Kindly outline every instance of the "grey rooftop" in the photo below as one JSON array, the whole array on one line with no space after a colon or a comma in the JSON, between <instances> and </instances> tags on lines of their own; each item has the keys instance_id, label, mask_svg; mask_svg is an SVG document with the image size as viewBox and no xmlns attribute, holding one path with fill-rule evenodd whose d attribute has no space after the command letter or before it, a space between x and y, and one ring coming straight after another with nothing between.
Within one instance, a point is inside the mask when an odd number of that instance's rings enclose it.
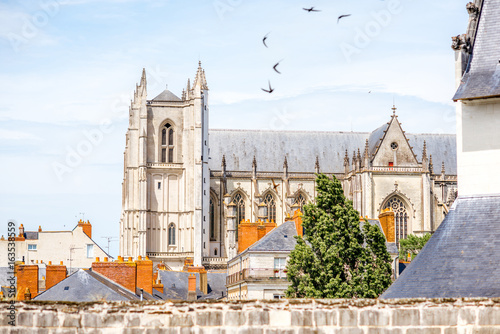
<instances>
[{"instance_id":1,"label":"grey rooftop","mask_svg":"<svg viewBox=\"0 0 500 334\"><path fill-rule=\"evenodd\" d=\"M500 261L500 225L498 221L500 214L500 195L492 196L459 197L444 220L426 245L400 276L381 297L382 299L405 298L450 298L473 297L500 297L500 269L498 265Z\"/></svg>"},{"instance_id":2,"label":"grey rooftop","mask_svg":"<svg viewBox=\"0 0 500 334\"><path fill-rule=\"evenodd\" d=\"M209 140L210 154L209 169L215 171L221 171L222 156L225 155L227 171L252 171L253 156L256 156L257 171L272 172L282 172L284 159L286 155L290 172L301 172L314 173L316 156L319 160L321 173L344 173L344 159L346 149L350 159L354 150L364 151L366 139L370 140L370 153L374 153L376 145L382 136L386 125L370 133L366 132L318 132L296 131L248 130L209 130ZM423 142L426 141L427 153L432 155L435 166L440 166L444 161L447 174L456 175L457 166L456 157L456 136L448 134L406 134L418 160L422 159Z\"/></svg>"},{"instance_id":3,"label":"grey rooftop","mask_svg":"<svg viewBox=\"0 0 500 334\"><path fill-rule=\"evenodd\" d=\"M483 0L483 4L478 23L477 31L468 66L453 100L462 100L482 98L500 96L500 66L499 62L500 58L500 0Z\"/></svg>"}]
</instances>

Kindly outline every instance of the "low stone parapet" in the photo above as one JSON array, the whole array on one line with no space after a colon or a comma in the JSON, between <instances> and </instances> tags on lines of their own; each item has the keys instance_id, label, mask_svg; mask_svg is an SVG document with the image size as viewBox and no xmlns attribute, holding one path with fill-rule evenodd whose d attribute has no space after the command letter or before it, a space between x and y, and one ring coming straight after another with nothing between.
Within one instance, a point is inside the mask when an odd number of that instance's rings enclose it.
<instances>
[{"instance_id":1,"label":"low stone parapet","mask_svg":"<svg viewBox=\"0 0 500 334\"><path fill-rule=\"evenodd\" d=\"M19 302L15 304L16 326L9 325L12 309L11 304L4 302L0 304L0 333L176 333L228 333L262 334L295 333L394 333L398 334L431 333L451 334L456 333L500 333L500 299L435 299L431 300L417 299L405 299L401 300L290 300L268 301L227 302L82 303Z\"/></svg>"}]
</instances>

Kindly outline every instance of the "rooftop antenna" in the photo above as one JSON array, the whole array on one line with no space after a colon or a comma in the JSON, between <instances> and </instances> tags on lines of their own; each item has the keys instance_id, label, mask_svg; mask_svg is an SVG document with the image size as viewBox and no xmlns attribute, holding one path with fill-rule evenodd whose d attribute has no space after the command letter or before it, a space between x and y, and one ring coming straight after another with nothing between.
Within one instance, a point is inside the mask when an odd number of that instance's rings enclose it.
<instances>
[{"instance_id":1,"label":"rooftop antenna","mask_svg":"<svg viewBox=\"0 0 500 334\"><path fill-rule=\"evenodd\" d=\"M107 239L107 252L109 256L110 242L114 241L118 241L118 237L110 236L104 236L100 238L103 238Z\"/></svg>"}]
</instances>

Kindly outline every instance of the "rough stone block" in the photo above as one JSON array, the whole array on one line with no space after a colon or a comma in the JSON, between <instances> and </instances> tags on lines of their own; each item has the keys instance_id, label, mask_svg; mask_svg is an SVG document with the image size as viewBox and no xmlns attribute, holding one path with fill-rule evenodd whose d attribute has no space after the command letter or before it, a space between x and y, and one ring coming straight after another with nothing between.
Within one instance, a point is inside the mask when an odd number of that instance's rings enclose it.
<instances>
[{"instance_id":1,"label":"rough stone block","mask_svg":"<svg viewBox=\"0 0 500 334\"><path fill-rule=\"evenodd\" d=\"M78 329L76 328L59 328L54 331L54 330L49 331L52 333L59 334L78 334Z\"/></svg>"},{"instance_id":2,"label":"rough stone block","mask_svg":"<svg viewBox=\"0 0 500 334\"><path fill-rule=\"evenodd\" d=\"M420 324L420 320L419 318L420 314L419 309L404 309L400 308L398 309L393 309L392 312L392 326L419 326Z\"/></svg>"},{"instance_id":3,"label":"rough stone block","mask_svg":"<svg viewBox=\"0 0 500 334\"><path fill-rule=\"evenodd\" d=\"M386 309L367 309L360 312L359 325L364 326L388 326L390 323L390 310Z\"/></svg>"},{"instance_id":4,"label":"rough stone block","mask_svg":"<svg viewBox=\"0 0 500 334\"><path fill-rule=\"evenodd\" d=\"M108 328L108 329L90 328L79 328L77 332L79 334L111 334L110 330L115 330L113 329Z\"/></svg>"},{"instance_id":5,"label":"rough stone block","mask_svg":"<svg viewBox=\"0 0 500 334\"><path fill-rule=\"evenodd\" d=\"M301 327L303 328L297 328L296 330L296 334L323 334L323 331L319 329L315 328L305 327Z\"/></svg>"},{"instance_id":6,"label":"rough stone block","mask_svg":"<svg viewBox=\"0 0 500 334\"><path fill-rule=\"evenodd\" d=\"M443 334L458 334L458 332L457 328L444 328ZM472 330L466 331L468 330L464 328L463 330L462 328L460 333L470 333L471 331Z\"/></svg>"},{"instance_id":7,"label":"rough stone block","mask_svg":"<svg viewBox=\"0 0 500 334\"><path fill-rule=\"evenodd\" d=\"M444 308L438 307L440 308L426 308L422 310L422 314L421 325L426 326L456 326L458 318L458 310L454 308Z\"/></svg>"},{"instance_id":8,"label":"rough stone block","mask_svg":"<svg viewBox=\"0 0 500 334\"><path fill-rule=\"evenodd\" d=\"M269 313L270 323L272 326L279 327L289 327L291 324L291 312L287 311L275 310L271 310Z\"/></svg>"},{"instance_id":9,"label":"rough stone block","mask_svg":"<svg viewBox=\"0 0 500 334\"><path fill-rule=\"evenodd\" d=\"M194 325L193 318L191 314L172 314L170 318L170 326L173 327L191 327Z\"/></svg>"},{"instance_id":10,"label":"rough stone block","mask_svg":"<svg viewBox=\"0 0 500 334\"><path fill-rule=\"evenodd\" d=\"M224 316L224 325L227 326L241 326L245 324L246 320L246 316L245 312L241 311L240 312L236 311L228 311Z\"/></svg>"},{"instance_id":11,"label":"rough stone block","mask_svg":"<svg viewBox=\"0 0 500 334\"><path fill-rule=\"evenodd\" d=\"M336 334L364 334L364 330L359 328L336 328L338 329L334 329L329 333Z\"/></svg>"},{"instance_id":12,"label":"rough stone block","mask_svg":"<svg viewBox=\"0 0 500 334\"><path fill-rule=\"evenodd\" d=\"M223 313L219 311L216 311L212 312L202 312L197 314L196 317L196 324L199 326L221 326L223 322Z\"/></svg>"},{"instance_id":13,"label":"rough stone block","mask_svg":"<svg viewBox=\"0 0 500 334\"><path fill-rule=\"evenodd\" d=\"M141 322L141 314L137 313L130 313L125 316L125 321L126 327L139 327Z\"/></svg>"},{"instance_id":14,"label":"rough stone block","mask_svg":"<svg viewBox=\"0 0 500 334\"><path fill-rule=\"evenodd\" d=\"M158 314L142 314L141 313L140 318L141 327L159 327L168 326L172 316L168 315ZM180 325L175 325L178 326Z\"/></svg>"},{"instance_id":15,"label":"rough stone block","mask_svg":"<svg viewBox=\"0 0 500 334\"><path fill-rule=\"evenodd\" d=\"M426 327L420 327L418 328L408 328L406 332L406 334L441 334L441 328L433 327L434 328Z\"/></svg>"},{"instance_id":16,"label":"rough stone block","mask_svg":"<svg viewBox=\"0 0 500 334\"><path fill-rule=\"evenodd\" d=\"M312 326L313 322L313 315L312 311L292 311L291 314L291 322L292 326Z\"/></svg>"},{"instance_id":17,"label":"rough stone block","mask_svg":"<svg viewBox=\"0 0 500 334\"><path fill-rule=\"evenodd\" d=\"M103 327L123 327L124 322L126 317L122 314L112 313L111 314L107 314L103 315L101 320L102 322Z\"/></svg>"},{"instance_id":18,"label":"rough stone block","mask_svg":"<svg viewBox=\"0 0 500 334\"><path fill-rule=\"evenodd\" d=\"M315 310L313 314L314 321L314 325L317 326L336 326L337 324L337 318L338 314L337 311L333 310Z\"/></svg>"},{"instance_id":19,"label":"rough stone block","mask_svg":"<svg viewBox=\"0 0 500 334\"><path fill-rule=\"evenodd\" d=\"M403 334L403 330L398 328L389 329L387 328L368 328L366 332L364 333L369 334Z\"/></svg>"},{"instance_id":20,"label":"rough stone block","mask_svg":"<svg viewBox=\"0 0 500 334\"><path fill-rule=\"evenodd\" d=\"M66 327L79 328L81 327L81 316L77 314L65 314L63 317L62 323L62 327Z\"/></svg>"},{"instance_id":21,"label":"rough stone block","mask_svg":"<svg viewBox=\"0 0 500 334\"><path fill-rule=\"evenodd\" d=\"M99 328L103 327L102 324L101 317L99 314L93 313L84 313L82 316L82 326L86 328Z\"/></svg>"},{"instance_id":22,"label":"rough stone block","mask_svg":"<svg viewBox=\"0 0 500 334\"><path fill-rule=\"evenodd\" d=\"M60 326L58 317L56 312L52 311L43 311L39 313L35 313L35 318L34 316L35 322L35 327L58 327Z\"/></svg>"},{"instance_id":23,"label":"rough stone block","mask_svg":"<svg viewBox=\"0 0 500 334\"><path fill-rule=\"evenodd\" d=\"M358 313L356 310L344 309L339 309L338 314L339 312L339 326L344 327L353 327L357 326L357 319Z\"/></svg>"},{"instance_id":24,"label":"rough stone block","mask_svg":"<svg viewBox=\"0 0 500 334\"><path fill-rule=\"evenodd\" d=\"M295 334L295 330L294 329L276 328L265 328L264 330L264 334Z\"/></svg>"},{"instance_id":25,"label":"rough stone block","mask_svg":"<svg viewBox=\"0 0 500 334\"><path fill-rule=\"evenodd\" d=\"M264 332L263 328L254 327L250 327L244 326L246 327L242 327L238 328L238 334L263 334Z\"/></svg>"},{"instance_id":26,"label":"rough stone block","mask_svg":"<svg viewBox=\"0 0 500 334\"><path fill-rule=\"evenodd\" d=\"M125 334L145 334L146 330L145 328L124 328L123 330L122 328L122 333Z\"/></svg>"},{"instance_id":27,"label":"rough stone block","mask_svg":"<svg viewBox=\"0 0 500 334\"><path fill-rule=\"evenodd\" d=\"M458 318L457 323L459 326L475 324L476 322L476 309L472 308L460 308L458 312Z\"/></svg>"},{"instance_id":28,"label":"rough stone block","mask_svg":"<svg viewBox=\"0 0 500 334\"><path fill-rule=\"evenodd\" d=\"M500 328L496 327L474 327L472 331L473 334L500 334Z\"/></svg>"},{"instance_id":29,"label":"rough stone block","mask_svg":"<svg viewBox=\"0 0 500 334\"><path fill-rule=\"evenodd\" d=\"M250 311L248 314L248 325L268 325L269 323L269 313L268 311L258 310L253 310L255 311Z\"/></svg>"},{"instance_id":30,"label":"rough stone block","mask_svg":"<svg viewBox=\"0 0 500 334\"><path fill-rule=\"evenodd\" d=\"M479 325L500 325L500 307L484 307L486 308L481 308L479 309L478 322Z\"/></svg>"},{"instance_id":31,"label":"rough stone block","mask_svg":"<svg viewBox=\"0 0 500 334\"><path fill-rule=\"evenodd\" d=\"M28 327L33 327L35 313L33 312L20 311L17 316L16 323L17 326Z\"/></svg>"}]
</instances>

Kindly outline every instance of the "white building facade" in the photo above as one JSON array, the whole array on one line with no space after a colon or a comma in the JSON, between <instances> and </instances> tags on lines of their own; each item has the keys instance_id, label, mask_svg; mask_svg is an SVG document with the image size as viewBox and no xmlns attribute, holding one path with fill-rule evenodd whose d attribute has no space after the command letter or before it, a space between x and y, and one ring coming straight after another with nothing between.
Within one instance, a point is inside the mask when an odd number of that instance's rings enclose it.
<instances>
[{"instance_id":1,"label":"white building facade","mask_svg":"<svg viewBox=\"0 0 500 334\"><path fill-rule=\"evenodd\" d=\"M91 228L90 223L86 223L80 222L73 230L67 231L43 231L40 227L38 231L25 231L22 223L19 228L19 234L15 242L15 261L22 261L26 264L38 264L42 267L50 262L55 265L63 262L70 271L77 268L90 268L96 257L104 258L109 256L89 235ZM8 239L0 239L0 254L8 254L9 243ZM8 258L9 257L5 256L0 259L0 267L9 267Z\"/></svg>"}]
</instances>

